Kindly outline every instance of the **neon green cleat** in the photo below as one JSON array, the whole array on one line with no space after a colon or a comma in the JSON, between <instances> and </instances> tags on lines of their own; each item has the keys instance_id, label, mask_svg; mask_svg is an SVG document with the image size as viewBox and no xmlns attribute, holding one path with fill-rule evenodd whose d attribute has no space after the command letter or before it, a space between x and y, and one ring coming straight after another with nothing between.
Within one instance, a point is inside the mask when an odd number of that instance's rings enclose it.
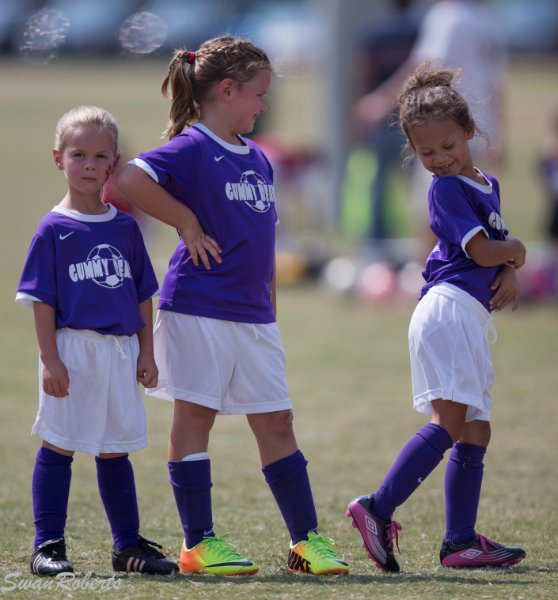
<instances>
[{"instance_id":1,"label":"neon green cleat","mask_svg":"<svg viewBox=\"0 0 558 600\"><path fill-rule=\"evenodd\" d=\"M227 539L229 533L218 536L205 537L200 543L189 550L183 542L180 557L180 571L184 573L198 573L230 576L256 574L259 570L259 566L238 553Z\"/></svg>"},{"instance_id":2,"label":"neon green cleat","mask_svg":"<svg viewBox=\"0 0 558 600\"><path fill-rule=\"evenodd\" d=\"M345 574L349 573L349 568L347 563L339 558L333 549L334 541L330 538L319 535L313 532L309 532L308 536L308 540L303 540L294 545L291 544L288 559L288 564L289 570L310 573L317 575L334 574Z\"/></svg>"}]
</instances>

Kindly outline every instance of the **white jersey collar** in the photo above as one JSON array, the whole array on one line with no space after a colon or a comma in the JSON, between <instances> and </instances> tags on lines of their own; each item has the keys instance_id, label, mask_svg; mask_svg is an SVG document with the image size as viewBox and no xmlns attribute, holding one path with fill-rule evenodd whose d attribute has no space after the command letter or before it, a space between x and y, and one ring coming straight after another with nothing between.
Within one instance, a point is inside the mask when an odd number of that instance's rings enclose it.
<instances>
[{"instance_id":1,"label":"white jersey collar","mask_svg":"<svg viewBox=\"0 0 558 600\"><path fill-rule=\"evenodd\" d=\"M52 211L66 216L78 221L87 222L104 222L112 220L117 215L117 209L111 204L107 204L108 210L106 213L97 215L88 214L84 214L72 209L65 208L57 205L52 209Z\"/></svg>"},{"instance_id":2,"label":"white jersey collar","mask_svg":"<svg viewBox=\"0 0 558 600\"><path fill-rule=\"evenodd\" d=\"M250 148L244 141L244 145L241 146L229 143L224 140L211 131L211 130L204 125L200 123L193 124L193 126L205 134L226 149L231 152L244 155L250 153ZM241 141L243 141L241 136L238 136Z\"/></svg>"},{"instance_id":3,"label":"white jersey collar","mask_svg":"<svg viewBox=\"0 0 558 600\"><path fill-rule=\"evenodd\" d=\"M492 194L492 184L484 174L476 167L474 167L475 172L484 178L487 182L487 184L481 184L467 177L462 175L458 175L458 178L462 180L469 185L486 194Z\"/></svg>"}]
</instances>

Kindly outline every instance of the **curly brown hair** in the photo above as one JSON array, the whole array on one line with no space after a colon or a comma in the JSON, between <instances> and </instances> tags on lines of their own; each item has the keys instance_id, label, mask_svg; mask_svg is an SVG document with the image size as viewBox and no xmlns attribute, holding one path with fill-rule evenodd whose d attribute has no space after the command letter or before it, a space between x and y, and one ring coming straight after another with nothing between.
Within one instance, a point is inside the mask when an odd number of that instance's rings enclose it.
<instances>
[{"instance_id":1,"label":"curly brown hair","mask_svg":"<svg viewBox=\"0 0 558 600\"><path fill-rule=\"evenodd\" d=\"M464 129L469 129L473 126L476 132L480 133L474 123L468 103L452 84L459 71L443 68L434 68L430 62L423 62L405 81L397 101L399 125L409 141L410 128L415 125L421 125L430 119L451 119ZM411 151L410 143L407 143L406 151Z\"/></svg>"}]
</instances>

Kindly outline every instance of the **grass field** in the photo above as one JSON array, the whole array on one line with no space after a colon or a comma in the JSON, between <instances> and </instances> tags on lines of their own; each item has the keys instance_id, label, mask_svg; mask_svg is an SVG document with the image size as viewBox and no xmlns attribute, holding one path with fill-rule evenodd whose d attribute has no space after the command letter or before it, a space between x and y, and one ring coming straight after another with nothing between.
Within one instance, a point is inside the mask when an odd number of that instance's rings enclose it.
<instances>
[{"instance_id":1,"label":"grass field","mask_svg":"<svg viewBox=\"0 0 558 600\"><path fill-rule=\"evenodd\" d=\"M558 597L558 523L554 506L558 492L556 459L558 320L555 306L522 306L517 314L506 312L496 316L499 339L493 350L497 379L494 395L493 438L487 457L478 528L487 536L527 548L527 560L509 571L452 571L440 569L437 554L444 528L443 469L438 469L397 514L404 528L400 538L402 575L386 577L373 568L343 512L348 500L377 486L401 446L424 421L411 410L406 331L412 306L372 307L326 294L313 284L279 290L280 318L298 438L309 464L322 533L331 536L353 569L348 577L315 578L290 574L286 568L287 534L259 468L256 445L242 417L219 418L209 446L213 465L215 523L219 532L230 531L236 546L263 566L259 575L238 581L205 577L149 578L122 576L112 579L109 530L97 492L94 462L88 455L75 457L67 531L68 550L80 576L73 582L74 589L21 589L46 582L27 575L33 532L30 491L31 472L38 441L28 434L36 412L36 347L31 314L13 301L21 266L37 221L64 193L64 180L49 158L55 121L64 110L78 103L99 103L118 117L129 154L157 144L166 119L167 106L157 92L164 67L159 63L103 63L56 63L42 69L15 63L0 63L0 122L3 139L0 162L4 216L0 240L2 324L3 340L0 350L0 448L3 466L0 493L0 591L8 598L231 598L480 598L525 599ZM558 71L555 64L513 65L509 84L510 166L502 180L506 221L517 235L531 242L539 240L543 203L534 174L533 160L557 86ZM169 555L176 557L182 537L165 466L166 443L171 419L171 405L147 398L150 447L134 456L143 534L162 543ZM153 257L160 266L170 251L172 235L157 229L151 243ZM287 119L278 112L273 118L296 129L296 121L304 117L292 111ZM277 95L288 98L289 90L282 88ZM103 584L112 589L92 589Z\"/></svg>"}]
</instances>

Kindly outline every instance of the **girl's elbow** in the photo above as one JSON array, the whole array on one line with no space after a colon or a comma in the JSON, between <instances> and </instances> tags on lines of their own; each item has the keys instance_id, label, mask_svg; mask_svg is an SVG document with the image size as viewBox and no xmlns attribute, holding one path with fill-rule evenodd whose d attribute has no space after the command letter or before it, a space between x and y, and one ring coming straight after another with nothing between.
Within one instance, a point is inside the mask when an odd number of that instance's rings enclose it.
<instances>
[{"instance_id":1,"label":"girl's elbow","mask_svg":"<svg viewBox=\"0 0 558 600\"><path fill-rule=\"evenodd\" d=\"M126 172L127 167L125 166L120 169L115 173L114 178L114 184L121 192L125 193L127 186L127 176Z\"/></svg>"},{"instance_id":2,"label":"girl's elbow","mask_svg":"<svg viewBox=\"0 0 558 600\"><path fill-rule=\"evenodd\" d=\"M115 177L115 185L124 195L128 197L133 196L137 188L137 178L136 174L132 170L128 165L119 170Z\"/></svg>"},{"instance_id":3,"label":"girl's elbow","mask_svg":"<svg viewBox=\"0 0 558 600\"><path fill-rule=\"evenodd\" d=\"M481 258L473 258L474 262L479 266L484 268L496 266L495 264L488 260L483 257L479 257Z\"/></svg>"},{"instance_id":4,"label":"girl's elbow","mask_svg":"<svg viewBox=\"0 0 558 600\"><path fill-rule=\"evenodd\" d=\"M496 261L489 255L482 253L477 252L475 253L470 253L470 257L474 263L481 267L492 267L496 266L501 263Z\"/></svg>"}]
</instances>

